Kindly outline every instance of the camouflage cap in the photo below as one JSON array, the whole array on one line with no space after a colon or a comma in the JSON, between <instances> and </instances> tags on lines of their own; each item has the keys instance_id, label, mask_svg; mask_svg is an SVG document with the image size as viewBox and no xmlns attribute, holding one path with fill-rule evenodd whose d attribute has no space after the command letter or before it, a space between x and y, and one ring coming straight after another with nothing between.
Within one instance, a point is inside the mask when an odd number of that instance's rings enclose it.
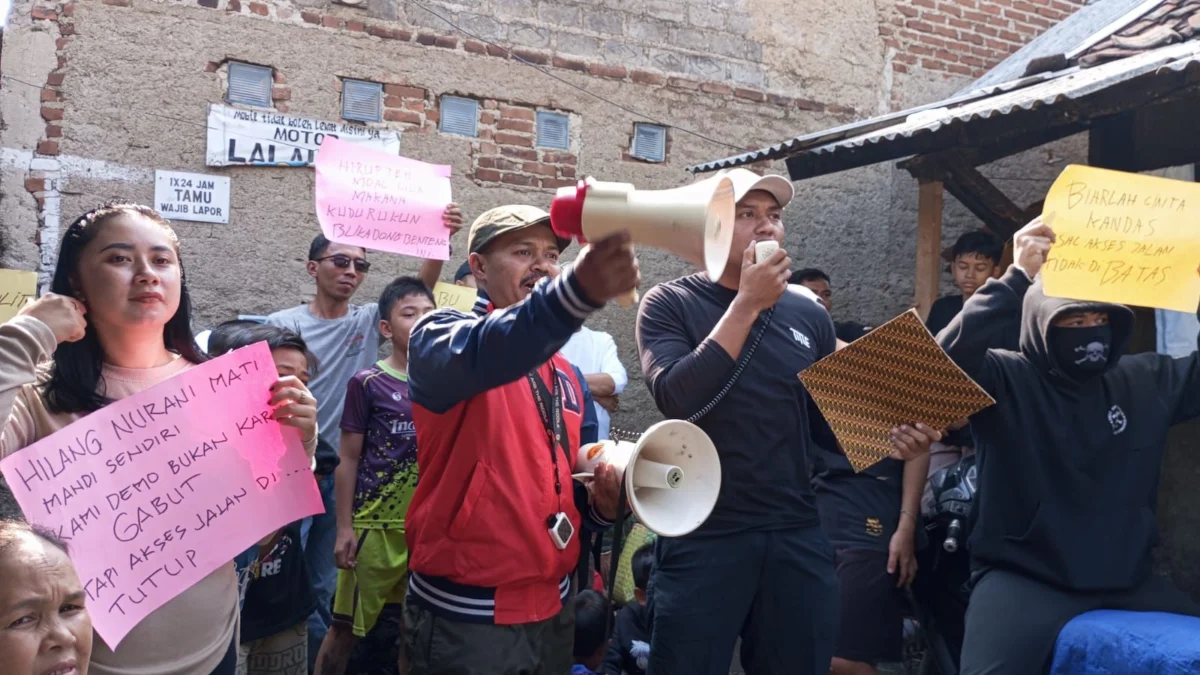
<instances>
[{"instance_id":1,"label":"camouflage cap","mask_svg":"<svg viewBox=\"0 0 1200 675\"><path fill-rule=\"evenodd\" d=\"M491 241L504 234L539 225L550 225L550 215L546 212L530 205L506 205L489 210L479 216L473 223L470 229L468 241L468 253L481 252ZM560 250L565 250L570 243L570 239L557 238Z\"/></svg>"}]
</instances>

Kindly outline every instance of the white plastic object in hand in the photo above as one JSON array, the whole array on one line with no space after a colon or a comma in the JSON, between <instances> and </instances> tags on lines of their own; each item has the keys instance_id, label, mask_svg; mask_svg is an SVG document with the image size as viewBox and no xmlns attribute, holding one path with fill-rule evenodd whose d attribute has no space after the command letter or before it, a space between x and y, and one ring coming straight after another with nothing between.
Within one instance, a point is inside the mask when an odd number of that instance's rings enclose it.
<instances>
[{"instance_id":1,"label":"white plastic object in hand","mask_svg":"<svg viewBox=\"0 0 1200 675\"><path fill-rule=\"evenodd\" d=\"M761 263L770 258L780 247L776 241L772 240L764 240L755 243L755 263Z\"/></svg>"}]
</instances>

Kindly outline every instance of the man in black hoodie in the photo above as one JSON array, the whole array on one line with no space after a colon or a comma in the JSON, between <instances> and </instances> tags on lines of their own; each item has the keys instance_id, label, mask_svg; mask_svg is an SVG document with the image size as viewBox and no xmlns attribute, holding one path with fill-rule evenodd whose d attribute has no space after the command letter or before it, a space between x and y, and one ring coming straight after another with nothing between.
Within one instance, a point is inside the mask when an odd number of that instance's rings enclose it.
<instances>
[{"instance_id":1,"label":"man in black hoodie","mask_svg":"<svg viewBox=\"0 0 1200 675\"><path fill-rule=\"evenodd\" d=\"M1200 355L1178 360L1153 353L1125 355L1132 333L1134 314L1125 306L1047 297L1036 277L1054 241L1054 232L1038 218L1015 236L1015 264L998 280L992 280L975 293L938 339L954 361L993 395L997 404L971 417L979 463L978 514L968 545L976 568L962 655L962 675L1002 674L1029 675L1044 671L1060 629L1075 615L1101 608L1200 615L1200 609L1164 578L1153 575L1151 551L1156 542L1155 511L1163 447L1169 427L1200 415ZM998 331L1021 315L1020 352L991 348L1002 340Z\"/></svg>"}]
</instances>

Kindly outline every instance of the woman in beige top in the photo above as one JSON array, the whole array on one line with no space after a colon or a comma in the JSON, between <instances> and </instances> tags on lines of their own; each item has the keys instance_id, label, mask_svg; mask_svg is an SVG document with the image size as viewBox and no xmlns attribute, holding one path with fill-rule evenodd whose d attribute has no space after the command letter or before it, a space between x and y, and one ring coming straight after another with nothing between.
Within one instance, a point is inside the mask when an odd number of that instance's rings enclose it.
<instances>
[{"instance_id":1,"label":"woman in beige top","mask_svg":"<svg viewBox=\"0 0 1200 675\"><path fill-rule=\"evenodd\" d=\"M191 309L176 235L164 218L150 208L129 204L108 204L83 215L69 226L61 246L50 292L0 327L0 455L10 455L115 400L137 393L206 360L190 332ZM229 675L235 674L238 607L237 581L232 561L144 618L121 642L115 653L96 635L90 671L93 675ZM296 377L284 377L271 390L276 420L299 429L310 457L316 447L316 406L312 395Z\"/></svg>"}]
</instances>

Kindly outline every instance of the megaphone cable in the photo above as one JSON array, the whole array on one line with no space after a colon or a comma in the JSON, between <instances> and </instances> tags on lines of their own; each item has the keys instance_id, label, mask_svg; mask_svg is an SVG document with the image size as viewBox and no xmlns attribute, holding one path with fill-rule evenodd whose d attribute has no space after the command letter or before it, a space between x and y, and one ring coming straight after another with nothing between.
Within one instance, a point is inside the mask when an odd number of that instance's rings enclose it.
<instances>
[{"instance_id":1,"label":"megaphone cable","mask_svg":"<svg viewBox=\"0 0 1200 675\"><path fill-rule=\"evenodd\" d=\"M707 414L724 398L734 385L751 358L766 332L773 316L774 306L764 312L762 327L755 336L748 348L739 361L734 371L727 382L711 401L685 420L690 423L694 423Z\"/></svg>"},{"instance_id":2,"label":"megaphone cable","mask_svg":"<svg viewBox=\"0 0 1200 675\"><path fill-rule=\"evenodd\" d=\"M610 567L607 582L607 599L609 611L606 617L606 637L611 638L614 619L614 603L616 579L624 543L624 525L628 514L627 505L628 498L627 481L621 480L617 509L617 515L614 525L613 542L610 554ZM693 424L713 409L728 393L741 375L769 327L774 311L774 306L763 313L763 324L742 356L730 378L713 399L685 421ZM624 440L635 443L639 440L642 434L612 427L609 435L615 440Z\"/></svg>"}]
</instances>

